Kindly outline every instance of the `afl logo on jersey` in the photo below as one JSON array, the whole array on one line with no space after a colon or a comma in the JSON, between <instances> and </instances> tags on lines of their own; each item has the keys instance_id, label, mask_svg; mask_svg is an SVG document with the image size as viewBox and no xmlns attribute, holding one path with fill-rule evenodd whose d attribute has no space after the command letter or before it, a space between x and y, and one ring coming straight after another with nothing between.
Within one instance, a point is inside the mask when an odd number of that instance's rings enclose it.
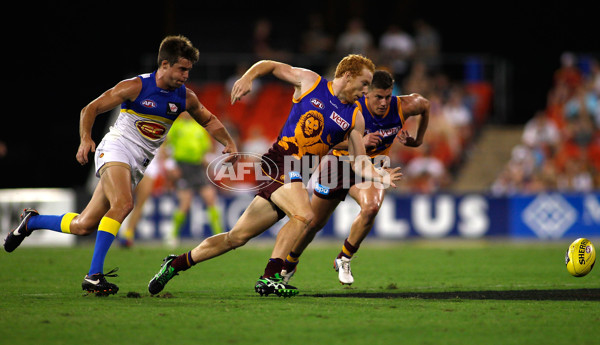
<instances>
[{"instance_id":1,"label":"afl logo on jersey","mask_svg":"<svg viewBox=\"0 0 600 345\"><path fill-rule=\"evenodd\" d=\"M322 109L326 108L325 107L323 103L318 99L314 98L313 97L310 101L311 104L317 108Z\"/></svg>"},{"instance_id":2,"label":"afl logo on jersey","mask_svg":"<svg viewBox=\"0 0 600 345\"><path fill-rule=\"evenodd\" d=\"M156 108L157 105L155 101L148 99L146 99L141 102L141 105L147 108Z\"/></svg>"},{"instance_id":3,"label":"afl logo on jersey","mask_svg":"<svg viewBox=\"0 0 600 345\"><path fill-rule=\"evenodd\" d=\"M166 132L166 127L160 123L149 121L137 121L135 125L139 132L145 137L151 140L156 140L162 138Z\"/></svg>"}]
</instances>

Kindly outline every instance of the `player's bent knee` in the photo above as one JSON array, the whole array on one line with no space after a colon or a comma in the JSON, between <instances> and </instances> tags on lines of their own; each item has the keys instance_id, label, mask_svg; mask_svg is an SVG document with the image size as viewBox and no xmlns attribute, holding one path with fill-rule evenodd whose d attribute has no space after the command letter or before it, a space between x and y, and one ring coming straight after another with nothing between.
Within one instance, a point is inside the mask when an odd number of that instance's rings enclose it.
<instances>
[{"instance_id":1,"label":"player's bent knee","mask_svg":"<svg viewBox=\"0 0 600 345\"><path fill-rule=\"evenodd\" d=\"M131 212L134 208L134 204L133 200L126 200L128 201L124 201L116 203L115 206L111 205L111 211L117 212L121 218L125 219Z\"/></svg>"},{"instance_id":2,"label":"player's bent knee","mask_svg":"<svg viewBox=\"0 0 600 345\"><path fill-rule=\"evenodd\" d=\"M380 207L380 205L376 203L368 203L361 208L361 213L363 217L370 218L375 218L379 211Z\"/></svg>"},{"instance_id":3,"label":"player's bent knee","mask_svg":"<svg viewBox=\"0 0 600 345\"><path fill-rule=\"evenodd\" d=\"M297 214L293 215L293 218L303 223L307 226L309 226L314 218L314 214L311 212L307 212L302 214Z\"/></svg>"},{"instance_id":4,"label":"player's bent knee","mask_svg":"<svg viewBox=\"0 0 600 345\"><path fill-rule=\"evenodd\" d=\"M225 241L229 247L231 249L235 249L242 246L246 244L250 239L243 236L238 236L237 234L233 234L233 236L231 231L225 233Z\"/></svg>"},{"instance_id":5,"label":"player's bent knee","mask_svg":"<svg viewBox=\"0 0 600 345\"><path fill-rule=\"evenodd\" d=\"M71 223L70 228L70 232L75 235L83 236L87 236L95 232L98 228L99 222L79 221L76 219Z\"/></svg>"}]
</instances>

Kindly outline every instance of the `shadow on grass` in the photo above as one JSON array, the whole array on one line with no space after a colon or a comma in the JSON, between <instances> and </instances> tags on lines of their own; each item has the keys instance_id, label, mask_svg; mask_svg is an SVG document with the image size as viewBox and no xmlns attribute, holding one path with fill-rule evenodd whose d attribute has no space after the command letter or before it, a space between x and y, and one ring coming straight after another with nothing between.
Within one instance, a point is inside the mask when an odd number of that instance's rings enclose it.
<instances>
[{"instance_id":1,"label":"shadow on grass","mask_svg":"<svg viewBox=\"0 0 600 345\"><path fill-rule=\"evenodd\" d=\"M572 301L600 301L600 289L566 289L562 290L556 289L550 290L511 290L497 291L493 290L483 291L462 291L440 292L388 292L380 293L358 292L343 293L321 294L302 294L298 296L329 298L327 297L346 298L380 298L393 299L397 298L408 299L455 299L478 300L531 300Z\"/></svg>"}]
</instances>

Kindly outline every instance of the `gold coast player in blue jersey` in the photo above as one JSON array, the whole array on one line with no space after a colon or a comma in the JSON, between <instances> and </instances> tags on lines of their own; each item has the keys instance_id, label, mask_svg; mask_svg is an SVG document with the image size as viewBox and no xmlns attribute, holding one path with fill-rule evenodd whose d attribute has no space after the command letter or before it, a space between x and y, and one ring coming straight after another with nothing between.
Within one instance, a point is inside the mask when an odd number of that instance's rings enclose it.
<instances>
[{"instance_id":1,"label":"gold coast player in blue jersey","mask_svg":"<svg viewBox=\"0 0 600 345\"><path fill-rule=\"evenodd\" d=\"M317 232L323 228L340 202L349 194L360 206L361 210L351 226L350 233L337 257L334 261L334 268L338 273L338 278L341 283L351 285L354 281L350 267L350 260L372 228L377 214L384 199L385 189L377 188L374 184L354 183L354 176L345 177L340 174L331 174L332 167L322 162L318 181L311 200L314 217L286 259L282 273L284 283L288 282L295 272L299 257L314 238ZM365 133L363 141L369 156L374 159L387 155L394 140L398 140L406 146L417 147L422 144L429 120L429 101L418 94L399 96L392 96L394 81L392 75L386 71L378 70L374 74L372 83L366 96L357 101L357 105L362 111L365 121ZM411 137L406 130L402 129L405 120L413 116L421 116L415 138ZM332 153L338 157L348 153L343 150L348 146L342 143ZM334 158L333 164L337 164L336 172L343 171L343 161ZM331 177L335 185L330 188L323 181Z\"/></svg>"},{"instance_id":2,"label":"gold coast player in blue jersey","mask_svg":"<svg viewBox=\"0 0 600 345\"><path fill-rule=\"evenodd\" d=\"M196 95L184 85L194 64L198 60L199 52L188 39L182 36L168 36L160 44L158 55L158 68L155 72L122 81L101 95L82 109L80 119L80 143L76 156L77 161L82 165L87 165L89 152L95 152L96 174L100 179L90 201L81 214L71 213L60 215L41 215L35 210L26 208L21 217L21 223L5 238L4 249L9 252L15 250L32 231L42 229L77 235L88 235L98 230L90 268L82 283L83 290L99 294L115 294L119 288L106 280L105 276L115 276L112 271L105 275L103 267L106 255L123 221L133 208L133 190L142 178L146 168L156 154L159 147L164 141L171 125L182 112L186 111L218 141L225 146L223 153L232 153L226 159L233 162L236 158L237 147L228 132L217 118L200 103ZM121 104L121 111L115 123L97 147L91 136L92 127L96 117Z\"/></svg>"},{"instance_id":3,"label":"gold coast player in blue jersey","mask_svg":"<svg viewBox=\"0 0 600 345\"><path fill-rule=\"evenodd\" d=\"M198 263L215 257L243 245L269 228L285 215L290 219L279 231L271 257L263 274L255 285L255 291L262 295L275 294L279 296L289 297L298 294L297 288L282 283L280 274L285 257L314 216L307 190L302 182L305 167L301 164L290 167L304 158L322 158L332 147L347 139L349 153L355 158L353 167L364 179L392 185L402 176L396 168L383 173L375 169L368 157L362 140L365 123L362 115L354 103L367 92L375 68L371 60L359 55L348 55L338 64L333 81L329 81L312 71L278 62L266 60L257 62L234 84L231 94L232 103L239 100L252 90L252 82L257 78L270 74L294 86L292 108L277 140L263 157L262 169L273 181L263 187L230 231L207 238L195 248L178 256L173 255L166 258L160 270L150 282L149 291L153 294L160 292L168 281L181 271L185 270Z\"/></svg>"}]
</instances>

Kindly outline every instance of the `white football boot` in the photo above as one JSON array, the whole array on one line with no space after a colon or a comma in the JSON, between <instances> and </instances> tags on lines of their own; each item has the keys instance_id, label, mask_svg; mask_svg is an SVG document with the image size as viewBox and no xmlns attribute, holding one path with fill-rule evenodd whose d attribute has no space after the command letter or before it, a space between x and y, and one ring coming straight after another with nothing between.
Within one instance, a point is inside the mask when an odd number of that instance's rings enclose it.
<instances>
[{"instance_id":1,"label":"white football boot","mask_svg":"<svg viewBox=\"0 0 600 345\"><path fill-rule=\"evenodd\" d=\"M355 281L352 274L350 264L351 259L343 256L340 258L336 258L334 262L334 269L338 272L338 276L339 280L342 285L350 285Z\"/></svg>"},{"instance_id":2,"label":"white football boot","mask_svg":"<svg viewBox=\"0 0 600 345\"><path fill-rule=\"evenodd\" d=\"M293 270L289 272L285 269L282 270L281 274L282 278L282 282L285 284L287 284L291 279L296 272L296 267L295 266Z\"/></svg>"}]
</instances>

